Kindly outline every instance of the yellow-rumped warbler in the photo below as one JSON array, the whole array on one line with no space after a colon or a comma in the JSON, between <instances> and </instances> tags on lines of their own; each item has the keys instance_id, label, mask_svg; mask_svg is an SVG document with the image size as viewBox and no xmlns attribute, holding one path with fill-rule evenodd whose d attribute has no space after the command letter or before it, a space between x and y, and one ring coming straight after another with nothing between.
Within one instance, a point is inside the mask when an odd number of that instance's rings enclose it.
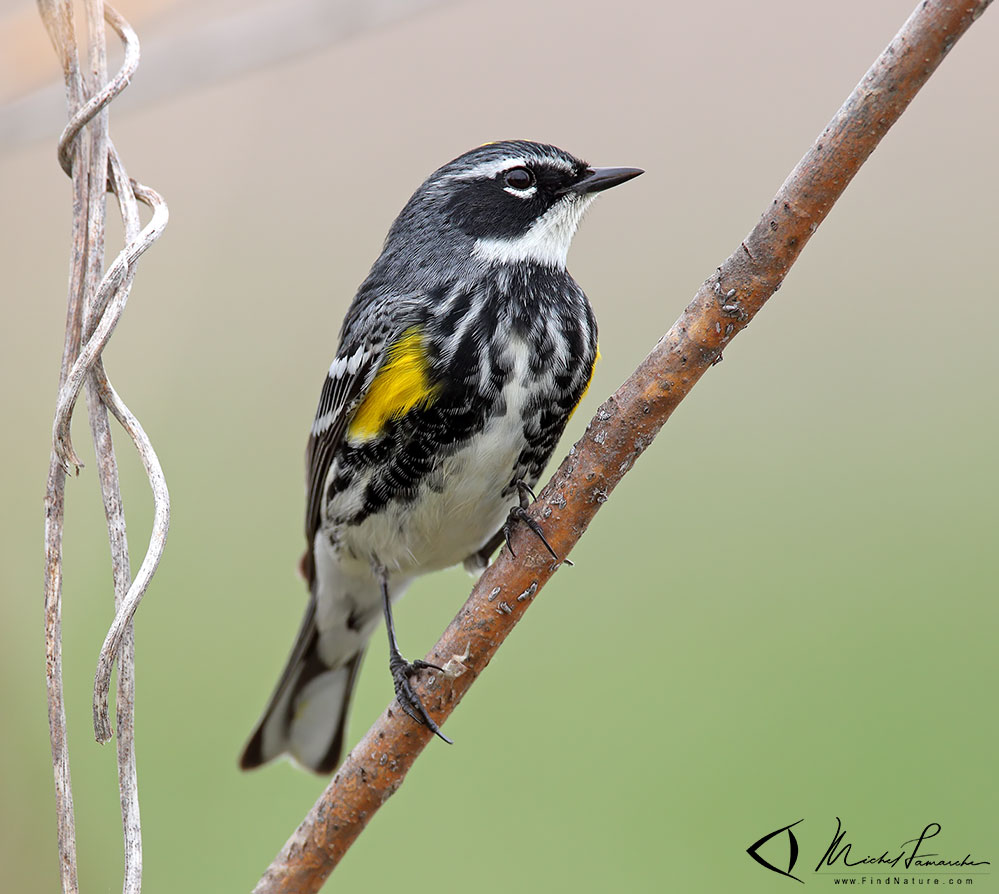
<instances>
[{"instance_id":1,"label":"yellow-rumped warbler","mask_svg":"<svg viewBox=\"0 0 999 894\"><path fill-rule=\"evenodd\" d=\"M390 671L402 710L444 738L411 688L410 677L430 664L403 659L396 643L390 607L417 575L463 562L471 570L483 568L508 529L508 520L524 514L525 496L544 470L569 418L587 388L597 355L597 322L583 292L566 270L566 253L582 215L597 193L643 173L637 168L595 168L557 147L524 141L491 143L464 154L432 174L411 198L390 229L381 254L351 304L341 329L340 344L325 380L307 448L306 552L302 565L312 594L287 666L240 759L246 770L286 753L313 772L330 773L340 760L348 705L365 648L383 613L388 630Z\"/></svg>"}]
</instances>

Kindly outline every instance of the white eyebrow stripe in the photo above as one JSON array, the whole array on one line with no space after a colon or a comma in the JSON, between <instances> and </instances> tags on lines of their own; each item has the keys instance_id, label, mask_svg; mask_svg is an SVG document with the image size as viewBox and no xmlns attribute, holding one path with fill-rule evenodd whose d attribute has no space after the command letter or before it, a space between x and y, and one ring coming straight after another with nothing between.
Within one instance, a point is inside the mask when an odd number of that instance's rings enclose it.
<instances>
[{"instance_id":1,"label":"white eyebrow stripe","mask_svg":"<svg viewBox=\"0 0 999 894\"><path fill-rule=\"evenodd\" d=\"M571 163L563 159L553 156L543 156L531 157L519 156L500 159L495 159L481 163L466 171L453 175L453 179L460 180L483 179L492 179L502 172L518 167L528 167L532 165L555 167L572 174L575 169Z\"/></svg>"},{"instance_id":2,"label":"white eyebrow stripe","mask_svg":"<svg viewBox=\"0 0 999 894\"><path fill-rule=\"evenodd\" d=\"M523 167L528 164L527 159L521 157L496 159L481 163L473 168L455 175L454 179L462 180L473 179L491 179L502 172L517 167Z\"/></svg>"}]
</instances>

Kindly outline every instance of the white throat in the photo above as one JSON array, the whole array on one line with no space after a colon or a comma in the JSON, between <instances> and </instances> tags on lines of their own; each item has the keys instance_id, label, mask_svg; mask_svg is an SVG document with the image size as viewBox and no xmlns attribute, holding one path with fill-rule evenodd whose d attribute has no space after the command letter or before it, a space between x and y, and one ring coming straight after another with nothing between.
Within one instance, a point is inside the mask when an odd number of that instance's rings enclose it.
<instances>
[{"instance_id":1,"label":"white throat","mask_svg":"<svg viewBox=\"0 0 999 894\"><path fill-rule=\"evenodd\" d=\"M560 269L565 269L569 247L584 212L596 196L568 194L545 213L522 235L508 239L486 238L478 239L473 246L473 256L490 263L511 264L522 262L532 262Z\"/></svg>"}]
</instances>

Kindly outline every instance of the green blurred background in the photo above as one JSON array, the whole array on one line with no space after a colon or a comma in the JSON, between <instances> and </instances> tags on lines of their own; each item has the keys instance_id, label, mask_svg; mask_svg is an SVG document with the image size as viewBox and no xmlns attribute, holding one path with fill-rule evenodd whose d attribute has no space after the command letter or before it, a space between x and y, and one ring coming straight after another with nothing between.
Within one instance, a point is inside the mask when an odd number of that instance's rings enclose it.
<instances>
[{"instance_id":1,"label":"green blurred background","mask_svg":"<svg viewBox=\"0 0 999 894\"><path fill-rule=\"evenodd\" d=\"M996 691L997 374L995 340L999 11L974 26L865 166L772 302L702 381L598 517L573 555L447 725L453 748L434 741L334 874L329 890L780 891L796 884L753 864L744 850L764 834L801 818L799 871L812 887L832 884L812 872L841 816L858 851L881 853L939 821L938 853L999 860ZM278 65L160 96L139 70L128 109L112 113L112 133L130 171L169 200L171 225L142 263L128 310L105 359L113 380L153 437L170 483L174 517L166 556L137 618L137 735L147 891L247 891L319 793L323 782L283 764L240 775L235 759L284 662L305 601L295 567L302 548L303 446L342 315L399 208L428 171L475 144L514 136L555 142L599 164L643 165L646 176L602 199L584 222L569 263L599 314L603 360L564 449L754 223L781 181L910 12L912 0L682 4L508 1L442 3ZM8 139L0 149L0 233L7 321L0 336L3 496L0 524L0 714L4 719L0 801L0 858L6 891L56 891L58 880L42 652L42 502L63 325L71 191L54 158L64 113L53 103L43 138ZM68 715L83 891L120 888L120 837L113 747L97 747L90 732L90 691L96 655L111 617L110 570L93 463L68 484L64 626ZM417 583L397 611L405 653L422 655L463 601L471 582L456 569ZM382 639L376 637L352 712L354 742L391 697ZM151 504L138 461L118 439L135 565L148 537ZM122 5L145 40L147 64L177 70L185 60L155 57L167 13ZM3 20L36 26L28 2L6 2ZM75 439L86 461L89 431L79 411ZM58 78L51 53L38 59L44 81ZM996 876L981 875L975 888L997 890Z\"/></svg>"}]
</instances>

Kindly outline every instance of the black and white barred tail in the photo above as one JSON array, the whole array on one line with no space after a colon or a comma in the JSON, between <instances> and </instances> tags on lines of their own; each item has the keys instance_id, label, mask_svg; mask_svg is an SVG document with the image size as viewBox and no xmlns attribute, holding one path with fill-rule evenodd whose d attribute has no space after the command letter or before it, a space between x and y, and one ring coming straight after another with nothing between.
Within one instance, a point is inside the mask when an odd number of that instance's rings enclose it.
<instances>
[{"instance_id":1,"label":"black and white barred tail","mask_svg":"<svg viewBox=\"0 0 999 894\"><path fill-rule=\"evenodd\" d=\"M300 765L319 774L330 774L339 763L343 748L348 708L363 654L361 650L335 668L329 668L320 655L318 630L315 620L315 609L313 601L307 610L290 656L276 688L240 758L240 767L245 770L254 768L285 754Z\"/></svg>"}]
</instances>

